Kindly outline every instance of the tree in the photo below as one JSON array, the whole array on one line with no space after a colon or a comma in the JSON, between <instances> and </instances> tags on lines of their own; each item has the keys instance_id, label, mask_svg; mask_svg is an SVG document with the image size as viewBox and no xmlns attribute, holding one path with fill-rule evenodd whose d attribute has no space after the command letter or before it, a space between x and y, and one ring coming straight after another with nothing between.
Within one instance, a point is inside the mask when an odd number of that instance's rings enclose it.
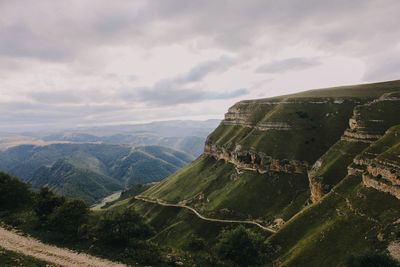
<instances>
[{"instance_id":1,"label":"tree","mask_svg":"<svg viewBox=\"0 0 400 267\"><path fill-rule=\"evenodd\" d=\"M28 185L20 181L16 178L2 172L0 172L0 211L13 211L29 206L32 201L32 194L30 190Z\"/></svg>"},{"instance_id":2,"label":"tree","mask_svg":"<svg viewBox=\"0 0 400 267\"><path fill-rule=\"evenodd\" d=\"M254 266L260 264L266 260L266 245L263 236L245 228L244 226L240 226L232 230L224 230L220 235L216 247L218 256L223 260L228 261L237 266Z\"/></svg>"},{"instance_id":3,"label":"tree","mask_svg":"<svg viewBox=\"0 0 400 267\"><path fill-rule=\"evenodd\" d=\"M39 219L42 223L46 223L49 219L49 217L53 212L55 209L61 206L65 203L65 198L57 195L51 191L48 187L42 187L40 191L37 195L36 198L35 209L34 209Z\"/></svg>"},{"instance_id":4,"label":"tree","mask_svg":"<svg viewBox=\"0 0 400 267\"><path fill-rule=\"evenodd\" d=\"M350 257L348 261L347 262L346 267L400 267L400 264L386 255L376 254L367 254L363 255L355 256Z\"/></svg>"},{"instance_id":5,"label":"tree","mask_svg":"<svg viewBox=\"0 0 400 267\"><path fill-rule=\"evenodd\" d=\"M79 228L84 224L88 222L89 212L87 205L83 201L79 200L72 200L66 202L59 207L54 210L50 217L50 224L52 228L57 230L72 237L77 237Z\"/></svg>"},{"instance_id":6,"label":"tree","mask_svg":"<svg viewBox=\"0 0 400 267\"><path fill-rule=\"evenodd\" d=\"M152 231L149 225L145 223L144 219L132 208L128 208L121 211L110 211L104 214L104 215L100 220L97 227L96 234L99 239L104 242L122 246L126 245L130 242L133 242L137 240L143 240L151 236Z\"/></svg>"}]
</instances>

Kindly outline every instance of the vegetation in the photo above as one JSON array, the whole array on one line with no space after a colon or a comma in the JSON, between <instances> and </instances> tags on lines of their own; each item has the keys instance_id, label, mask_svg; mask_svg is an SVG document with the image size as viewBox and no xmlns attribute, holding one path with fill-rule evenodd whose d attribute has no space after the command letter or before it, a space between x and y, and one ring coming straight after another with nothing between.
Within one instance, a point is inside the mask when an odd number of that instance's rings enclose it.
<instances>
[{"instance_id":1,"label":"vegetation","mask_svg":"<svg viewBox=\"0 0 400 267\"><path fill-rule=\"evenodd\" d=\"M346 264L346 267L399 267L400 263L397 262L386 255L365 254L365 255L358 256L354 256L350 257L350 258Z\"/></svg>"},{"instance_id":2,"label":"vegetation","mask_svg":"<svg viewBox=\"0 0 400 267\"><path fill-rule=\"evenodd\" d=\"M0 247L0 262L1 266L6 267L22 266L27 267L51 267L54 266L50 264L40 260L34 259L36 258L26 256L10 251L4 249Z\"/></svg>"},{"instance_id":3,"label":"vegetation","mask_svg":"<svg viewBox=\"0 0 400 267\"><path fill-rule=\"evenodd\" d=\"M32 195L27 184L22 183L16 178L8 175L0 171L0 212L7 212L20 209L30 205L32 199Z\"/></svg>"},{"instance_id":4,"label":"vegetation","mask_svg":"<svg viewBox=\"0 0 400 267\"><path fill-rule=\"evenodd\" d=\"M232 230L223 231L220 236L217 245L217 253L221 259L231 262L234 266L254 266L259 265L266 262L267 245L264 242L264 237L243 227L244 226L240 226Z\"/></svg>"}]
</instances>

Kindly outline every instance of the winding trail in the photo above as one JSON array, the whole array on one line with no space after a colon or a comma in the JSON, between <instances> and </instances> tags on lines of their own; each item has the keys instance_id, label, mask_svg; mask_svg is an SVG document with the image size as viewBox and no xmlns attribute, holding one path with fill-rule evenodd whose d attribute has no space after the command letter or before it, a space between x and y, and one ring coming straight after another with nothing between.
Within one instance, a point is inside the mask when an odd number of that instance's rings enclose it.
<instances>
[{"instance_id":1,"label":"winding trail","mask_svg":"<svg viewBox=\"0 0 400 267\"><path fill-rule=\"evenodd\" d=\"M67 249L45 244L34 238L23 236L14 231L3 229L5 228L0 227L0 246L8 250L36 258L58 266L73 267L124 267L127 265L113 262L83 253L80 253Z\"/></svg>"},{"instance_id":2,"label":"winding trail","mask_svg":"<svg viewBox=\"0 0 400 267\"><path fill-rule=\"evenodd\" d=\"M271 233L276 233L277 231L269 227L264 226L254 221L238 220L228 220L209 218L202 215L197 211L193 208L182 204L174 204L166 203L157 199L149 199L145 197L139 196L138 196L133 197L137 200L155 204L167 207L176 207L186 209L190 211L196 215L199 218L203 220L211 222L228 223L245 224L250 225L254 225L260 228L265 231L267 231Z\"/></svg>"}]
</instances>

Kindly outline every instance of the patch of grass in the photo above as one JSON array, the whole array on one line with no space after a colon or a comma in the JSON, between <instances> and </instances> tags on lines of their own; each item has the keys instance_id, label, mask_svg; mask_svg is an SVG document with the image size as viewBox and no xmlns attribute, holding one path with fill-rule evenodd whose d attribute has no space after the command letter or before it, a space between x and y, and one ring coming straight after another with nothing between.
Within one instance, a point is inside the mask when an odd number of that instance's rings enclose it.
<instances>
[{"instance_id":1,"label":"patch of grass","mask_svg":"<svg viewBox=\"0 0 400 267\"><path fill-rule=\"evenodd\" d=\"M27 267L46 267L57 266L48 263L44 261L39 260L35 258L16 253L8 250L6 250L0 247L0 265L4 267L24 266Z\"/></svg>"}]
</instances>

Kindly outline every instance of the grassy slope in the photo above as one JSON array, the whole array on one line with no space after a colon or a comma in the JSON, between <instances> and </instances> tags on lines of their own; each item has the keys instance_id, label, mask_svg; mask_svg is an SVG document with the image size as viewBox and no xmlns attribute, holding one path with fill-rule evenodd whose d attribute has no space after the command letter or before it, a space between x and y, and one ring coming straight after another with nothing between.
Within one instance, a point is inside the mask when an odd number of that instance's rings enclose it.
<instances>
[{"instance_id":1,"label":"grassy slope","mask_svg":"<svg viewBox=\"0 0 400 267\"><path fill-rule=\"evenodd\" d=\"M274 244L282 248L278 257L283 266L319 266L337 266L343 264L350 255L359 254L369 251L375 251L384 252L389 241L396 237L395 235L399 233L400 227L394 223L400 217L400 202L390 194L382 193L376 190L367 188L362 184L360 176L346 176L322 201L307 208L295 216L275 235L270 239ZM363 151L359 157L374 155L379 159L399 164L400 125L390 129L383 138ZM378 240L378 234L383 235L384 240ZM390 157L395 150L396 158Z\"/></svg>"}]
</instances>

